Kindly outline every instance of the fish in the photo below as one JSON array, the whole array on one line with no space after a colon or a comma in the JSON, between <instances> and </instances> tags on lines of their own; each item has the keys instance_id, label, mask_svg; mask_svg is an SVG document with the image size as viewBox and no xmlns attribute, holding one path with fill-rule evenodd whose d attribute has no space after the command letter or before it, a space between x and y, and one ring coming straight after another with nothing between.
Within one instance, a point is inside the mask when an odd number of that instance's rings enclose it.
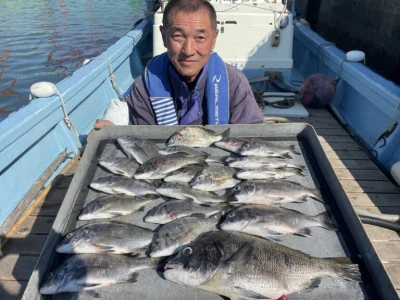
<instances>
[{"instance_id":1,"label":"fish","mask_svg":"<svg viewBox=\"0 0 400 300\"><path fill-rule=\"evenodd\" d=\"M287 147L281 146L276 145L268 141L260 139L256 139L245 143L236 151L240 154L244 156L250 155L255 156L267 157L288 158L293 158L294 155L300 155L301 153L295 149L295 145L291 145Z\"/></svg>"},{"instance_id":2,"label":"fish","mask_svg":"<svg viewBox=\"0 0 400 300\"><path fill-rule=\"evenodd\" d=\"M126 136L128 137L122 137L117 139L118 144L120 145L124 152L129 158L133 158L140 164L142 164L149 159L150 159L159 155L158 150L159 152L159 147L155 143L150 140L146 139L142 139L137 137L132 137Z\"/></svg>"},{"instance_id":3,"label":"fish","mask_svg":"<svg viewBox=\"0 0 400 300\"><path fill-rule=\"evenodd\" d=\"M228 166L236 168L244 169L249 170L249 169L272 168L289 168L298 169L302 172L305 168L305 166L293 163L285 159L269 157L251 156L241 156L237 157L231 157L226 160Z\"/></svg>"},{"instance_id":4,"label":"fish","mask_svg":"<svg viewBox=\"0 0 400 300\"><path fill-rule=\"evenodd\" d=\"M214 142L214 146L215 146L221 149L227 150L234 153L238 153L237 152L243 144L250 141L252 139L248 138L235 137L231 137L227 136L229 137L225 137L218 141Z\"/></svg>"},{"instance_id":5,"label":"fish","mask_svg":"<svg viewBox=\"0 0 400 300\"><path fill-rule=\"evenodd\" d=\"M170 183L165 183L159 186L156 190L158 194L168 197L180 200L192 200L199 204L205 204L210 205L229 201L227 195L219 195L215 193L206 191L193 189L189 184L182 183L176 182L168 182Z\"/></svg>"},{"instance_id":6,"label":"fish","mask_svg":"<svg viewBox=\"0 0 400 300\"><path fill-rule=\"evenodd\" d=\"M182 145L171 145L159 150L159 153L163 155L168 155L178 153L183 153L187 155L188 156L202 156L207 155L207 153L202 151L188 146Z\"/></svg>"},{"instance_id":7,"label":"fish","mask_svg":"<svg viewBox=\"0 0 400 300\"><path fill-rule=\"evenodd\" d=\"M165 224L179 218L195 214L199 215L203 215L204 217L208 217L219 212L221 212L230 205L226 202L214 206L210 206L200 205L192 201L186 200L172 200L160 204L154 207L147 212L143 219L145 222L161 224Z\"/></svg>"},{"instance_id":8,"label":"fish","mask_svg":"<svg viewBox=\"0 0 400 300\"><path fill-rule=\"evenodd\" d=\"M234 169L227 166L207 166L202 169L189 183L193 188L205 191L218 191L233 187L241 181L233 177L236 172Z\"/></svg>"},{"instance_id":9,"label":"fish","mask_svg":"<svg viewBox=\"0 0 400 300\"><path fill-rule=\"evenodd\" d=\"M177 182L186 183L190 182L198 172L204 168L204 165L198 164L192 164L194 165L189 165L181 168L172 172L167 174L163 179L164 182Z\"/></svg>"},{"instance_id":10,"label":"fish","mask_svg":"<svg viewBox=\"0 0 400 300\"><path fill-rule=\"evenodd\" d=\"M207 147L213 144L213 143L222 139L225 137L229 136L230 132L230 127L222 133L218 134L214 131L210 129L200 126L188 126L181 129L176 132L167 140L166 145L169 146L182 145L192 147Z\"/></svg>"},{"instance_id":11,"label":"fish","mask_svg":"<svg viewBox=\"0 0 400 300\"><path fill-rule=\"evenodd\" d=\"M323 202L323 200L319 190L305 187L298 183L289 181L275 180L248 180L238 184L227 192L230 201L240 204L246 203L247 204L258 204L271 205L294 202L306 202L308 197L310 197L318 201Z\"/></svg>"},{"instance_id":12,"label":"fish","mask_svg":"<svg viewBox=\"0 0 400 300\"><path fill-rule=\"evenodd\" d=\"M287 295L318 286L321 278L330 277L357 282L361 282L361 276L358 265L351 262L349 258L317 258L262 238L238 232L224 231L210 231L201 234L192 242L184 246L175 257L168 261L164 268L164 278L175 283L198 288L233 299L282 299Z\"/></svg>"},{"instance_id":13,"label":"fish","mask_svg":"<svg viewBox=\"0 0 400 300\"><path fill-rule=\"evenodd\" d=\"M206 156L195 156L197 157L190 156L186 156L179 153L174 154L158 156L148 160L139 167L135 172L133 176L136 179L161 179L165 177L169 173L187 165L194 164L204 163Z\"/></svg>"},{"instance_id":14,"label":"fish","mask_svg":"<svg viewBox=\"0 0 400 300\"><path fill-rule=\"evenodd\" d=\"M230 230L242 232L274 240L279 241L279 237L293 234L305 237L311 237L311 232L310 227L321 227L333 231L337 230L331 223L327 214L324 212L315 216L309 216L297 211L289 209L277 207L260 205L244 205L227 212L224 220L221 222L220 227L223 230Z\"/></svg>"},{"instance_id":15,"label":"fish","mask_svg":"<svg viewBox=\"0 0 400 300\"><path fill-rule=\"evenodd\" d=\"M178 252L184 245L189 243L197 237L201 233L216 229L216 226L220 219L221 213L216 214L206 218L202 215L196 214L176 219L162 226L158 231L154 232L153 240L150 245L150 257L159 257L168 256Z\"/></svg>"},{"instance_id":16,"label":"fish","mask_svg":"<svg viewBox=\"0 0 400 300\"><path fill-rule=\"evenodd\" d=\"M259 179L263 180L270 179L284 179L294 175L305 176L300 169L290 168L268 168L264 167L256 170L255 169L247 170L241 170L236 173L236 177L240 179L244 179L248 180Z\"/></svg>"},{"instance_id":17,"label":"fish","mask_svg":"<svg viewBox=\"0 0 400 300\"><path fill-rule=\"evenodd\" d=\"M130 178L115 176L106 176L98 179L90 183L90 187L98 191L110 194L119 194L131 196L139 196L149 194L157 194L155 190L156 188L155 186L141 180L137 180Z\"/></svg>"},{"instance_id":18,"label":"fish","mask_svg":"<svg viewBox=\"0 0 400 300\"><path fill-rule=\"evenodd\" d=\"M136 211L140 211L144 209L144 206L161 198L156 194L151 194L140 196L132 197L134 196L116 195L111 195L107 195L101 196L96 199L92 201L84 207L78 217L79 220L85 220L106 219L115 217L128 215Z\"/></svg>"},{"instance_id":19,"label":"fish","mask_svg":"<svg viewBox=\"0 0 400 300\"><path fill-rule=\"evenodd\" d=\"M134 173L139 166L139 165L136 160L124 157L119 157L117 158L103 158L99 160L99 165L103 167L113 174L128 177L132 177Z\"/></svg>"},{"instance_id":20,"label":"fish","mask_svg":"<svg viewBox=\"0 0 400 300\"><path fill-rule=\"evenodd\" d=\"M56 252L61 253L102 253L125 254L137 254L146 249L152 240L153 236L152 230L134 225L129 223L110 221L100 221L93 223L89 223L78 228L65 235L65 237L60 241L56 247Z\"/></svg>"},{"instance_id":21,"label":"fish","mask_svg":"<svg viewBox=\"0 0 400 300\"><path fill-rule=\"evenodd\" d=\"M153 269L157 267L157 260L147 257L135 258L123 255L99 254L77 254L68 258L53 271L49 273L46 279L40 288L40 293L45 295L50 294L56 294L66 292L75 292L88 291L104 287L108 287L117 283L128 282L133 283L137 281L138 271L145 269Z\"/></svg>"}]
</instances>

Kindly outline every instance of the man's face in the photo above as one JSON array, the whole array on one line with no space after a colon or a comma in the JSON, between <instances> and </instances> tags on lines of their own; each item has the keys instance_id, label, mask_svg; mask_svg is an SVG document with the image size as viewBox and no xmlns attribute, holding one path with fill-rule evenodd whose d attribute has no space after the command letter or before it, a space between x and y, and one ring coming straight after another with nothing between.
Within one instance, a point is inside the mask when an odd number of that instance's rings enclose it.
<instances>
[{"instance_id":1,"label":"man's face","mask_svg":"<svg viewBox=\"0 0 400 300\"><path fill-rule=\"evenodd\" d=\"M212 28L209 14L206 9L202 9L193 13L188 13L179 11L175 13L173 12L173 16L168 28L160 27L164 44L167 49L168 55L171 62L180 75L183 77L186 82L193 82L204 66L207 62L216 42L218 31Z\"/></svg>"}]
</instances>

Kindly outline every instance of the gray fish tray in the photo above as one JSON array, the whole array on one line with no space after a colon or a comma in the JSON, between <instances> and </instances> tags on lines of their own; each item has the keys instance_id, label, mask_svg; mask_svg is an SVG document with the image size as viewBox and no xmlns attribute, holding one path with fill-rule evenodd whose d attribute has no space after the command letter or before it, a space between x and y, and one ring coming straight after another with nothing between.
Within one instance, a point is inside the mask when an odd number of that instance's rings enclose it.
<instances>
[{"instance_id":1,"label":"gray fish tray","mask_svg":"<svg viewBox=\"0 0 400 300\"><path fill-rule=\"evenodd\" d=\"M397 295L361 224L328 161L312 126L304 123L291 123L287 124L261 125L229 125L205 126L219 133L231 127L230 137L260 137L279 145L292 145L301 150L302 155L295 158L293 162L307 165L306 176L302 177L296 175L290 179L309 187L320 189L325 204L313 200L303 203L286 204L285 207L292 208L308 215L314 215L328 210L332 223L338 227L338 232L331 231L321 228L312 228L312 237L289 236L282 238L281 244L301 251L315 257L351 257L353 262L359 264L363 282L357 283L334 278L324 278L318 287L302 291L288 296L289 299L396 299ZM35 269L28 283L22 299L88 299L93 297L86 293L64 293L51 296L40 295L39 287L47 277L48 272L55 269L67 256L55 253L55 246L65 234L87 223L76 219L81 209L101 194L89 188L89 184L96 179L110 174L98 166L98 159L104 156L114 155L115 157L124 156L122 150L117 146L116 139L125 136L134 136L155 141L162 148L169 137L182 126L163 127L159 126L115 126L105 128L93 134L63 202ZM142 270L139 274L137 283L118 284L96 290L102 299L147 299L151 300L184 299L222 299L220 296L198 289L172 283L162 278L162 271ZM136 212L130 215L113 219L155 229L156 225L143 222L142 218L149 209L160 202L145 206L144 212ZM214 147L210 147L205 150L214 155L223 155L229 153Z\"/></svg>"}]
</instances>

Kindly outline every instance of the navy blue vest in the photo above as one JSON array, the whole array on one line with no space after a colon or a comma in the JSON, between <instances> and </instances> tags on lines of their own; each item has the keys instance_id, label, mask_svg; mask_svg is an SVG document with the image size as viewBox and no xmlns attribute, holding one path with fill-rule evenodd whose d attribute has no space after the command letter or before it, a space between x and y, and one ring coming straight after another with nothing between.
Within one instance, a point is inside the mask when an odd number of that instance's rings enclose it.
<instances>
[{"instance_id":1,"label":"navy blue vest","mask_svg":"<svg viewBox=\"0 0 400 300\"><path fill-rule=\"evenodd\" d=\"M144 79L152 106L155 113L156 119L158 125L184 125L191 124L203 115L201 102L200 101L198 84L202 81L203 76L207 76L204 95L206 99L208 124L229 124L229 82L225 64L217 54L213 52L210 56L209 60L204 67L196 86L193 91L191 104L189 108L188 103L189 96L187 87L172 66L169 61L167 53L156 56L151 59L147 65L144 74ZM182 102L181 117L178 123L173 96L176 102L177 98Z\"/></svg>"}]
</instances>

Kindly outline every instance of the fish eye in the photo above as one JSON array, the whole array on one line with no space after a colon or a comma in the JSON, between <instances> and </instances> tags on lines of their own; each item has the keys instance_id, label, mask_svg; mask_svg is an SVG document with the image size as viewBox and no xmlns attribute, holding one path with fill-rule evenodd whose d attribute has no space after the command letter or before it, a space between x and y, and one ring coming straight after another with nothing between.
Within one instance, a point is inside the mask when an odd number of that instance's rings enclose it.
<instances>
[{"instance_id":1,"label":"fish eye","mask_svg":"<svg viewBox=\"0 0 400 300\"><path fill-rule=\"evenodd\" d=\"M228 214L228 217L231 218L235 216L235 212L232 212Z\"/></svg>"},{"instance_id":2,"label":"fish eye","mask_svg":"<svg viewBox=\"0 0 400 300\"><path fill-rule=\"evenodd\" d=\"M182 250L182 254L185 256L190 256L188 255L192 254L192 248L190 247L186 247Z\"/></svg>"},{"instance_id":3,"label":"fish eye","mask_svg":"<svg viewBox=\"0 0 400 300\"><path fill-rule=\"evenodd\" d=\"M67 238L71 238L73 235L72 231L71 233L68 233L66 237Z\"/></svg>"}]
</instances>

